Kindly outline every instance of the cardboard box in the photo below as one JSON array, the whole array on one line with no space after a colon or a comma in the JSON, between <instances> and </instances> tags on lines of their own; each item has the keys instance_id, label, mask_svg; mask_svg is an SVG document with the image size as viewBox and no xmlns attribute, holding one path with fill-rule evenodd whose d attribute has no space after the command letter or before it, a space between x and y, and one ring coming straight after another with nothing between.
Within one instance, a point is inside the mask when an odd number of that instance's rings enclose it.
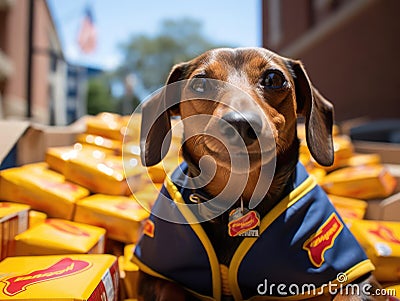
<instances>
[{"instance_id":1,"label":"cardboard box","mask_svg":"<svg viewBox=\"0 0 400 301\"><path fill-rule=\"evenodd\" d=\"M400 193L396 193L387 198L383 199L371 200L368 201L368 206L365 218L373 220L400 221Z\"/></svg>"},{"instance_id":2,"label":"cardboard box","mask_svg":"<svg viewBox=\"0 0 400 301\"><path fill-rule=\"evenodd\" d=\"M29 164L22 167L11 168L0 172L0 199L10 201L27 204L33 209L45 212L51 217L55 217L67 219L72 219L76 201L84 197L88 196L90 192L86 189L80 186L65 180L64 176L47 168L47 164L43 163L37 163L35 164Z\"/></svg>"},{"instance_id":3,"label":"cardboard box","mask_svg":"<svg viewBox=\"0 0 400 301\"><path fill-rule=\"evenodd\" d=\"M0 169L9 168L25 164L43 161L45 157L45 153L48 147L57 146L64 146L74 144L76 135L85 131L86 127L85 121L87 117L83 117L69 126L50 126L33 123L26 121L8 120L4 121L0 121Z\"/></svg>"},{"instance_id":4,"label":"cardboard box","mask_svg":"<svg viewBox=\"0 0 400 301\"><path fill-rule=\"evenodd\" d=\"M107 230L107 236L112 239L128 243L133 243L137 241L140 234L143 221L149 217L149 212L142 208L140 204L130 197L96 194L83 199L78 202L74 218L75 221L103 227Z\"/></svg>"},{"instance_id":5,"label":"cardboard box","mask_svg":"<svg viewBox=\"0 0 400 301\"><path fill-rule=\"evenodd\" d=\"M6 202L0 202L0 261L6 257L13 256L15 251L14 240L15 236L27 230L28 228L28 214L30 207L26 205Z\"/></svg>"},{"instance_id":6,"label":"cardboard box","mask_svg":"<svg viewBox=\"0 0 400 301\"><path fill-rule=\"evenodd\" d=\"M87 117L83 117L69 126L50 126L32 123L24 135L19 139L17 147L18 151L17 161L18 165L44 161L46 150L50 147L74 145L76 139L76 135L84 132L86 128L85 121Z\"/></svg>"},{"instance_id":7,"label":"cardboard box","mask_svg":"<svg viewBox=\"0 0 400 301\"><path fill-rule=\"evenodd\" d=\"M27 300L55 301L59 300L66 301L118 301L119 277L119 272L117 259L113 255L73 255L51 256L37 256L9 257L0 263L0 300L26 301Z\"/></svg>"},{"instance_id":8,"label":"cardboard box","mask_svg":"<svg viewBox=\"0 0 400 301\"><path fill-rule=\"evenodd\" d=\"M397 184L395 188L395 192L400 192L400 164L385 164L385 166L390 173L396 178L397 182Z\"/></svg>"},{"instance_id":9,"label":"cardboard box","mask_svg":"<svg viewBox=\"0 0 400 301\"><path fill-rule=\"evenodd\" d=\"M24 121L0 121L0 170L3 169L14 167L17 165L17 143L24 134L29 127L31 123Z\"/></svg>"},{"instance_id":10,"label":"cardboard box","mask_svg":"<svg viewBox=\"0 0 400 301\"><path fill-rule=\"evenodd\" d=\"M104 253L105 247L105 237L106 231L102 228L70 221L58 219L47 219L45 222L29 229L15 237L15 254L20 256L31 255L46 255L71 254L81 254L85 253L98 254Z\"/></svg>"},{"instance_id":11,"label":"cardboard box","mask_svg":"<svg viewBox=\"0 0 400 301\"><path fill-rule=\"evenodd\" d=\"M397 185L395 189L395 193L387 198L370 200L368 202L368 207L366 213L366 219L379 220L396 221L400 221L400 165L394 164L385 164L386 167L389 171L397 180Z\"/></svg>"},{"instance_id":12,"label":"cardboard box","mask_svg":"<svg viewBox=\"0 0 400 301\"><path fill-rule=\"evenodd\" d=\"M351 231L362 246L366 252L367 256L371 259L376 268L374 274L378 281L400 281L400 223L398 222L375 221L363 220L353 220L351 226Z\"/></svg>"},{"instance_id":13,"label":"cardboard box","mask_svg":"<svg viewBox=\"0 0 400 301\"><path fill-rule=\"evenodd\" d=\"M356 152L362 153L366 153L370 154L372 153L377 154L380 156L383 163L400 164L400 144L392 143L378 142L374 142L357 140L353 140L353 144Z\"/></svg>"}]
</instances>

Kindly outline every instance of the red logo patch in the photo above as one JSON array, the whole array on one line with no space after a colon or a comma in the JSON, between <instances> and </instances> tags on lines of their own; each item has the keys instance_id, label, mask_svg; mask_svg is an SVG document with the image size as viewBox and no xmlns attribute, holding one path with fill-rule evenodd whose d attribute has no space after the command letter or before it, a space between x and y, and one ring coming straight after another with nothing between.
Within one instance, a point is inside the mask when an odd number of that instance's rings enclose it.
<instances>
[{"instance_id":1,"label":"red logo patch","mask_svg":"<svg viewBox=\"0 0 400 301\"><path fill-rule=\"evenodd\" d=\"M259 225L260 224L260 220L256 212L255 211L251 211L239 218L232 221L228 223L228 227L229 235L233 237L237 236L248 231L253 229Z\"/></svg>"},{"instance_id":2,"label":"red logo patch","mask_svg":"<svg viewBox=\"0 0 400 301\"><path fill-rule=\"evenodd\" d=\"M152 238L154 237L155 226L153 222L149 219L147 219L144 225L143 230L143 234L144 234Z\"/></svg>"},{"instance_id":3,"label":"red logo patch","mask_svg":"<svg viewBox=\"0 0 400 301\"><path fill-rule=\"evenodd\" d=\"M6 285L3 289L3 293L9 296L13 296L22 292L26 290L27 286L33 285L38 283L68 276L81 272L85 270L90 267L90 263L86 261L78 260L74 260L70 258L64 258L59 261L53 265L45 269L41 270L34 271L28 274L15 276L2 280Z\"/></svg>"},{"instance_id":4,"label":"red logo patch","mask_svg":"<svg viewBox=\"0 0 400 301\"><path fill-rule=\"evenodd\" d=\"M331 215L325 222L317 231L317 232L310 237L303 245L303 249L307 251L311 262L317 267L320 267L324 261L324 253L333 246L335 240L343 228L343 225L336 214L337 213L332 213Z\"/></svg>"}]
</instances>

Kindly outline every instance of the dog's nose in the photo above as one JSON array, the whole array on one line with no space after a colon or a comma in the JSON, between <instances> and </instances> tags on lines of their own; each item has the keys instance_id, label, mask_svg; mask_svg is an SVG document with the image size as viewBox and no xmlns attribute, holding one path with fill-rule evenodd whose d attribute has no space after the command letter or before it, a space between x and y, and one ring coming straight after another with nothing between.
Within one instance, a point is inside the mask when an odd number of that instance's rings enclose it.
<instances>
[{"instance_id":1,"label":"dog's nose","mask_svg":"<svg viewBox=\"0 0 400 301\"><path fill-rule=\"evenodd\" d=\"M222 116L222 118L219 123L219 127L220 131L228 140L230 144L236 145L240 144L241 139L247 147L251 145L257 138L260 134L262 129L262 121L259 115L252 112L243 112L241 113L233 111Z\"/></svg>"}]
</instances>

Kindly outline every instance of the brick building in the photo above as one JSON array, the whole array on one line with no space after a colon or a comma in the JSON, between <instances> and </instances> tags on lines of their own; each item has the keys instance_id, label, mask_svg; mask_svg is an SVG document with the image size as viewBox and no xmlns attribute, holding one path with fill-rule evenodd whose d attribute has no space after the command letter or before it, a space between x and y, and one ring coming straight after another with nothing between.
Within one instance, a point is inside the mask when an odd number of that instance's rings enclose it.
<instances>
[{"instance_id":1,"label":"brick building","mask_svg":"<svg viewBox=\"0 0 400 301\"><path fill-rule=\"evenodd\" d=\"M341 121L353 118L364 117L373 119L384 118L400 118L400 97L398 91L400 84L398 73L400 69L400 22L398 14L400 10L400 1L394 0L262 0L263 27L263 46L286 56L302 60L313 83L335 106L336 120Z\"/></svg>"},{"instance_id":2,"label":"brick building","mask_svg":"<svg viewBox=\"0 0 400 301\"><path fill-rule=\"evenodd\" d=\"M67 124L65 87L66 83L67 67L62 51L61 44L46 1L42 0L0 0L0 118L10 118L27 119L46 124L62 125Z\"/></svg>"}]
</instances>

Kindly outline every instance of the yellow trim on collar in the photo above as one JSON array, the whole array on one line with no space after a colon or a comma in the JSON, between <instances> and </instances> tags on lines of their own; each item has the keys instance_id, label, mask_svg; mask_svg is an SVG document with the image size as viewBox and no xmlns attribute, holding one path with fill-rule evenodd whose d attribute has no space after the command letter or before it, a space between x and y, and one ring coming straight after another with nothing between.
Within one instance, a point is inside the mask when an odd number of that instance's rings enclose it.
<instances>
[{"instance_id":1,"label":"yellow trim on collar","mask_svg":"<svg viewBox=\"0 0 400 301\"><path fill-rule=\"evenodd\" d=\"M213 298L199 294L189 289L185 289L201 300L207 301L220 300L222 292L221 276L219 267L219 263L214 249L210 241L199 223L193 223L197 220L193 213L185 206L178 206L185 204L182 196L172 181L168 177L165 182L165 186L171 197L177 204L178 208L186 220L191 222L190 226L201 241L207 253L211 268L213 288ZM280 215L304 196L316 186L316 181L311 177L309 177L275 206L262 220L260 226L260 234L264 232ZM237 276L237 272L241 262L258 238L249 237L244 239L236 251L230 264L228 277L230 289L235 300L243 300L239 286ZM366 259L351 268L344 273L347 277L347 281L341 284L344 285L352 282L361 276L375 269L370 260ZM268 300L303 300L314 296L306 295L300 295L283 297L269 296L256 296L252 297L247 301ZM173 282L176 282L164 276L155 271L143 263L134 255L132 261L136 263L142 271L150 275ZM327 294L328 289L323 290L322 287L316 290ZM337 279L333 279L331 283L335 284L339 283Z\"/></svg>"},{"instance_id":2,"label":"yellow trim on collar","mask_svg":"<svg viewBox=\"0 0 400 301\"><path fill-rule=\"evenodd\" d=\"M260 235L284 212L295 203L304 196L316 186L316 182L313 177L309 177L302 182L299 186L292 191L283 199L269 212L266 215L262 220L260 226ZM237 300L243 300L243 298L239 286L237 276L237 272L241 263L243 259L255 242L256 242L257 238L250 237L244 239L239 246L234 255L231 261L229 268L229 282L231 286L231 291L236 301Z\"/></svg>"},{"instance_id":3,"label":"yellow trim on collar","mask_svg":"<svg viewBox=\"0 0 400 301\"><path fill-rule=\"evenodd\" d=\"M367 259L363 261L354 266L345 272L346 278L347 276L347 280L345 283L347 284L352 282L358 278L366 274L375 270L375 267L369 259Z\"/></svg>"},{"instance_id":4,"label":"yellow trim on collar","mask_svg":"<svg viewBox=\"0 0 400 301\"><path fill-rule=\"evenodd\" d=\"M182 196L172 181L167 177L165 181L165 186L168 192L173 200L178 203L177 207L180 211L186 220L189 221L189 224L202 243L207 253L210 264L212 277L213 289L213 297L217 300L221 300L221 277L219 267L219 263L214 249L211 243L199 222L192 212L185 206L179 206L179 204L185 204Z\"/></svg>"}]
</instances>

